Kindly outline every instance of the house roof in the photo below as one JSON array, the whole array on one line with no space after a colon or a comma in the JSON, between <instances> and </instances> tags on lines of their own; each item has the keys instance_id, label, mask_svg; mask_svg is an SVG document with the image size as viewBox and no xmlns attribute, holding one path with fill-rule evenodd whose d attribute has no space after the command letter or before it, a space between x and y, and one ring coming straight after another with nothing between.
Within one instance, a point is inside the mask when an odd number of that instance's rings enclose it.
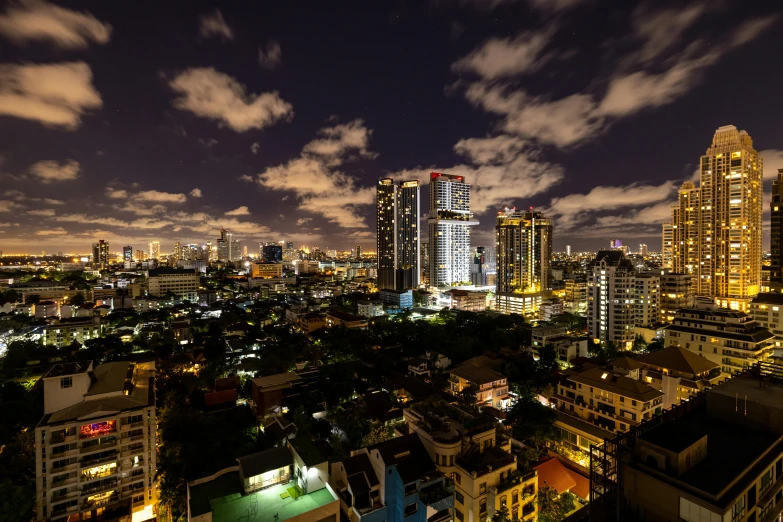
<instances>
[{"instance_id":1,"label":"house roof","mask_svg":"<svg viewBox=\"0 0 783 522\"><path fill-rule=\"evenodd\" d=\"M246 478L254 476L290 465L292 462L292 457L288 448L283 446L245 456L237 459L244 478Z\"/></svg>"},{"instance_id":2,"label":"house roof","mask_svg":"<svg viewBox=\"0 0 783 522\"><path fill-rule=\"evenodd\" d=\"M693 375L700 375L720 366L710 361L704 357L678 346L670 346L661 350L643 355L638 358L638 361L644 364L676 371Z\"/></svg>"},{"instance_id":3,"label":"house roof","mask_svg":"<svg viewBox=\"0 0 783 522\"><path fill-rule=\"evenodd\" d=\"M274 386L282 384L302 380L295 372L288 372L286 373L277 374L269 376L255 378L252 380L255 385L259 387Z\"/></svg>"},{"instance_id":4,"label":"house roof","mask_svg":"<svg viewBox=\"0 0 783 522\"><path fill-rule=\"evenodd\" d=\"M631 358L627 357L620 357L609 362L611 366L631 371L642 367L642 364Z\"/></svg>"},{"instance_id":5,"label":"house roof","mask_svg":"<svg viewBox=\"0 0 783 522\"><path fill-rule=\"evenodd\" d=\"M545 485L556 490L559 495L566 492L577 486L577 483L557 458L552 457L534 466L533 469L537 471L539 487Z\"/></svg>"},{"instance_id":6,"label":"house roof","mask_svg":"<svg viewBox=\"0 0 783 522\"><path fill-rule=\"evenodd\" d=\"M587 500L589 499L589 479L570 469L566 469L566 471L575 482L577 484L571 488L570 492L582 499Z\"/></svg>"},{"instance_id":7,"label":"house roof","mask_svg":"<svg viewBox=\"0 0 783 522\"><path fill-rule=\"evenodd\" d=\"M132 366L130 362L124 361L120 361L101 364L95 368L93 372L95 379L85 396L109 393L115 393L122 392L125 387L126 378L133 376L128 372L132 372Z\"/></svg>"},{"instance_id":8,"label":"house roof","mask_svg":"<svg viewBox=\"0 0 783 522\"><path fill-rule=\"evenodd\" d=\"M351 493L355 496L358 494L369 492L371 488L379 485L379 481L367 454L361 453L343 460L342 465L344 466Z\"/></svg>"},{"instance_id":9,"label":"house roof","mask_svg":"<svg viewBox=\"0 0 783 522\"><path fill-rule=\"evenodd\" d=\"M614 374L610 371L602 368L594 367L570 376L569 379L575 382L595 387L615 393L625 397L645 402L663 396L663 393L638 380L623 376Z\"/></svg>"},{"instance_id":10,"label":"house roof","mask_svg":"<svg viewBox=\"0 0 783 522\"><path fill-rule=\"evenodd\" d=\"M449 370L449 372L472 383L483 384L506 378L492 367L499 367L502 363L499 361L495 361L486 356L481 355L467 360L457 367Z\"/></svg>"},{"instance_id":11,"label":"house roof","mask_svg":"<svg viewBox=\"0 0 783 522\"><path fill-rule=\"evenodd\" d=\"M370 451L377 450L386 466L396 466L397 470L401 477L403 484L407 484L423 478L436 472L436 468L416 432L405 436L399 437L368 447Z\"/></svg>"}]
</instances>

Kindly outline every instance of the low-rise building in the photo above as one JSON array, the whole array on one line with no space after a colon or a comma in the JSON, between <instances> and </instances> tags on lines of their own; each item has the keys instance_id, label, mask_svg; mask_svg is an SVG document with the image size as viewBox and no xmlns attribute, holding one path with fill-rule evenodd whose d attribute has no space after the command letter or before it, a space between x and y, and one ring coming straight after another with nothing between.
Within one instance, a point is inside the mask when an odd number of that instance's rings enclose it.
<instances>
[{"instance_id":1,"label":"low-rise building","mask_svg":"<svg viewBox=\"0 0 783 522\"><path fill-rule=\"evenodd\" d=\"M199 291L200 277L196 270L190 269L158 268L149 270L148 287L149 295L156 297L166 297L170 292L173 296L197 302L199 298Z\"/></svg>"},{"instance_id":2,"label":"low-rise building","mask_svg":"<svg viewBox=\"0 0 783 522\"><path fill-rule=\"evenodd\" d=\"M95 367L90 362L55 365L42 379L44 391L44 417L35 429L37 520L62 521L95 519L103 512L112 512L119 518L146 520L154 518L157 504L156 469L156 415L154 385L154 363L111 362Z\"/></svg>"},{"instance_id":3,"label":"low-rise building","mask_svg":"<svg viewBox=\"0 0 783 522\"><path fill-rule=\"evenodd\" d=\"M702 356L678 346L670 346L661 350L642 355L635 360L642 365L641 377L644 382L664 393L663 408L667 409L674 405L690 398L724 380L719 365Z\"/></svg>"},{"instance_id":4,"label":"low-rise building","mask_svg":"<svg viewBox=\"0 0 783 522\"><path fill-rule=\"evenodd\" d=\"M497 293L495 296L495 310L505 314L517 314L525 316L527 318L537 318L540 307L543 301L543 295L540 291L536 293Z\"/></svg>"},{"instance_id":5,"label":"low-rise building","mask_svg":"<svg viewBox=\"0 0 783 522\"><path fill-rule=\"evenodd\" d=\"M469 388L475 392L477 404L485 404L498 409L505 409L510 403L507 378L493 368L499 366L485 356L479 356L468 360L456 367L449 370L449 387L452 394L460 394L464 389Z\"/></svg>"},{"instance_id":6,"label":"low-rise building","mask_svg":"<svg viewBox=\"0 0 783 522\"><path fill-rule=\"evenodd\" d=\"M550 402L563 413L573 416L611 432L624 432L657 414L662 411L663 393L638 379L638 368L636 377L621 375L634 369L593 367L586 369L567 370L558 384L556 394Z\"/></svg>"},{"instance_id":7,"label":"low-rise building","mask_svg":"<svg viewBox=\"0 0 783 522\"><path fill-rule=\"evenodd\" d=\"M282 277L282 270L283 266L282 263L266 262L259 263L253 263L251 266L251 277L255 279L261 279L278 278Z\"/></svg>"},{"instance_id":8,"label":"low-rise building","mask_svg":"<svg viewBox=\"0 0 783 522\"><path fill-rule=\"evenodd\" d=\"M41 301L33 305L34 311L34 315L36 319L44 319L52 317L60 317L60 305L58 301Z\"/></svg>"},{"instance_id":9,"label":"low-rise building","mask_svg":"<svg viewBox=\"0 0 783 522\"><path fill-rule=\"evenodd\" d=\"M298 385L302 380L300 376L293 372L286 372L288 373L277 374L269 376L253 378L251 382L251 395L255 404L258 417L264 417L267 415L283 413L283 397L286 391Z\"/></svg>"},{"instance_id":10,"label":"low-rise building","mask_svg":"<svg viewBox=\"0 0 783 522\"><path fill-rule=\"evenodd\" d=\"M365 302L360 302L357 304L358 310L358 315L366 317L374 317L381 316L385 315L383 303L382 301L367 301Z\"/></svg>"},{"instance_id":11,"label":"low-rise building","mask_svg":"<svg viewBox=\"0 0 783 522\"><path fill-rule=\"evenodd\" d=\"M317 330L325 328L327 324L326 315L319 312L309 312L298 316L297 324L300 330L305 333L310 333Z\"/></svg>"},{"instance_id":12,"label":"low-rise building","mask_svg":"<svg viewBox=\"0 0 783 522\"><path fill-rule=\"evenodd\" d=\"M479 312L487 310L487 300L488 292L476 291L471 291L459 289L453 289L449 291L451 298L451 302L450 307L457 310Z\"/></svg>"},{"instance_id":13,"label":"low-rise building","mask_svg":"<svg viewBox=\"0 0 783 522\"><path fill-rule=\"evenodd\" d=\"M388 306L392 308L396 308L401 310L405 310L413 308L413 297L412 290L404 290L382 289L379 293L381 301Z\"/></svg>"},{"instance_id":14,"label":"low-rise building","mask_svg":"<svg viewBox=\"0 0 783 522\"><path fill-rule=\"evenodd\" d=\"M103 326L99 316L81 320L80 319L63 321L63 320L56 324L44 326L43 331L43 345L53 345L59 348L71 345L74 341L83 345L88 340L100 338L103 331Z\"/></svg>"},{"instance_id":15,"label":"low-rise building","mask_svg":"<svg viewBox=\"0 0 783 522\"><path fill-rule=\"evenodd\" d=\"M774 345L774 334L762 326L751 316L744 312L718 308L713 305L702 305L697 308L687 308L678 310L671 325L665 328L665 345L679 346L705 357L712 362L721 366L722 372L727 376L741 372L757 362L768 358Z\"/></svg>"},{"instance_id":16,"label":"low-rise building","mask_svg":"<svg viewBox=\"0 0 783 522\"><path fill-rule=\"evenodd\" d=\"M563 302L558 299L545 300L540 306L539 313L539 320L544 321L552 321L553 318L564 313Z\"/></svg>"},{"instance_id":17,"label":"low-rise building","mask_svg":"<svg viewBox=\"0 0 783 522\"><path fill-rule=\"evenodd\" d=\"M418 435L438 470L452 479L455 483L454 498L454 520L461 522L475 522L492 519L501 507L506 507L512 520L535 521L538 513L537 504L538 484L536 472L530 470L518 470L516 456L511 453L510 439L498 426L494 418L485 414L474 416L442 401L427 400L403 411L410 432Z\"/></svg>"},{"instance_id":18,"label":"low-rise building","mask_svg":"<svg viewBox=\"0 0 783 522\"><path fill-rule=\"evenodd\" d=\"M210 476L187 483L188 522L234 522L238 520L273 520L277 522L315 522L339 519L339 503L337 495L328 483L328 464L325 458L312 451L297 450L294 446L289 444L236 459L237 465L226 468Z\"/></svg>"},{"instance_id":19,"label":"low-rise building","mask_svg":"<svg viewBox=\"0 0 783 522\"><path fill-rule=\"evenodd\" d=\"M343 326L349 329L367 329L368 322L366 318L361 316L333 310L329 310L326 314L326 327L330 328L338 326Z\"/></svg>"},{"instance_id":20,"label":"low-rise building","mask_svg":"<svg viewBox=\"0 0 783 522\"><path fill-rule=\"evenodd\" d=\"M774 335L774 343L775 347L783 347L783 321L780 313L783 306L783 294L767 292L758 294L750 304L749 314L763 327L769 329Z\"/></svg>"}]
</instances>

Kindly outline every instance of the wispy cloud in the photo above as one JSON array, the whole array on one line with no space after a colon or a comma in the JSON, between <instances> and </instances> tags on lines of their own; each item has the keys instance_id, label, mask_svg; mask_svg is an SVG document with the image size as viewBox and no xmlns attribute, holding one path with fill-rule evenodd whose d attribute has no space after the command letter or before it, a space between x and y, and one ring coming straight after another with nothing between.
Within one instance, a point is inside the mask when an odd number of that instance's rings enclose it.
<instances>
[{"instance_id":1,"label":"wispy cloud","mask_svg":"<svg viewBox=\"0 0 783 522\"><path fill-rule=\"evenodd\" d=\"M237 216L250 215L250 212L247 206L241 206L233 210L225 212L225 214L223 215L230 216Z\"/></svg>"},{"instance_id":2,"label":"wispy cloud","mask_svg":"<svg viewBox=\"0 0 783 522\"><path fill-rule=\"evenodd\" d=\"M200 33L202 37L207 38L216 36L225 41L234 40L234 34L232 29L226 22L220 10L218 8L216 11L210 14L201 16L200 21Z\"/></svg>"},{"instance_id":3,"label":"wispy cloud","mask_svg":"<svg viewBox=\"0 0 783 522\"><path fill-rule=\"evenodd\" d=\"M280 45L278 42L272 41L266 47L266 49L259 48L258 52L259 56L259 63L262 68L269 69L274 69L282 62L282 50Z\"/></svg>"},{"instance_id":4,"label":"wispy cloud","mask_svg":"<svg viewBox=\"0 0 783 522\"><path fill-rule=\"evenodd\" d=\"M70 160L61 163L56 161L46 160L37 162L30 167L30 174L43 183L49 183L74 180L78 178L80 174L80 163L74 160Z\"/></svg>"},{"instance_id":5,"label":"wispy cloud","mask_svg":"<svg viewBox=\"0 0 783 522\"><path fill-rule=\"evenodd\" d=\"M23 0L18 3L10 3L4 14L0 15L0 34L20 46L33 41L47 41L62 49L78 49L88 47L90 43L105 44L109 42L112 29L111 25L100 21L87 11L80 12L61 7L42 0Z\"/></svg>"}]
</instances>

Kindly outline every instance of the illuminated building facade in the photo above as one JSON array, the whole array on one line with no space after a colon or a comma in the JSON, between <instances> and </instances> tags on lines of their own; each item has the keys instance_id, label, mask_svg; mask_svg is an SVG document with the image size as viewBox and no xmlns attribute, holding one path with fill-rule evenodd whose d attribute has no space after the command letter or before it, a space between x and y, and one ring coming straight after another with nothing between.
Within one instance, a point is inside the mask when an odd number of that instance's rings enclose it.
<instances>
[{"instance_id":1,"label":"illuminated building facade","mask_svg":"<svg viewBox=\"0 0 783 522\"><path fill-rule=\"evenodd\" d=\"M97 266L101 268L107 268L109 264L109 242L105 240L99 240L98 243L94 243L92 248L93 250L93 263Z\"/></svg>"},{"instance_id":2,"label":"illuminated building facade","mask_svg":"<svg viewBox=\"0 0 783 522\"><path fill-rule=\"evenodd\" d=\"M470 247L470 227L479 223L472 218L470 210L470 194L471 186L460 176L431 172L429 191L429 285L435 287L452 285L470 281L471 260Z\"/></svg>"},{"instance_id":3,"label":"illuminated building facade","mask_svg":"<svg viewBox=\"0 0 783 522\"><path fill-rule=\"evenodd\" d=\"M712 298L719 306L739 310L747 310L751 300L761 289L761 275L763 192L763 168L762 161L748 133L731 125L720 127L715 133L711 146L700 159L700 183L698 189L690 182L685 183L678 193L678 204L673 207L671 223L664 226L664 244L667 225L672 229L672 267L675 272L692 274L695 292L698 296Z\"/></svg>"},{"instance_id":4,"label":"illuminated building facade","mask_svg":"<svg viewBox=\"0 0 783 522\"><path fill-rule=\"evenodd\" d=\"M781 200L781 189L783 186L783 168L778 169L777 179L772 181L772 198L770 206L771 222L770 245L771 257L770 270L771 268L770 280L771 284L775 290L780 291L783 286L783 279L781 276L781 270L783 270L783 248L781 248L781 241L783 238L783 200Z\"/></svg>"},{"instance_id":5,"label":"illuminated building facade","mask_svg":"<svg viewBox=\"0 0 783 522\"><path fill-rule=\"evenodd\" d=\"M418 180L404 181L396 185L391 178L385 178L378 181L377 190L377 237L378 289L401 290L416 288L420 285L421 263L419 217L420 199L420 185ZM357 258L361 258L361 246L357 245L355 252Z\"/></svg>"},{"instance_id":6,"label":"illuminated building facade","mask_svg":"<svg viewBox=\"0 0 783 522\"><path fill-rule=\"evenodd\" d=\"M531 293L548 290L550 285L550 265L552 254L552 246L553 226L551 218L545 217L542 213L530 211L518 211L514 209L506 209L498 214L496 226L497 250L497 293L513 292Z\"/></svg>"},{"instance_id":7,"label":"illuminated building facade","mask_svg":"<svg viewBox=\"0 0 783 522\"><path fill-rule=\"evenodd\" d=\"M157 241L151 241L148 246L148 259L154 259L156 260L160 258L160 243Z\"/></svg>"},{"instance_id":8,"label":"illuminated building facade","mask_svg":"<svg viewBox=\"0 0 783 522\"><path fill-rule=\"evenodd\" d=\"M56 365L42 378L44 391L44 416L35 430L37 520L65 521L70 520L101 520L103 516L126 517L130 520L146 520L155 517L154 507L157 503L155 482L156 462L156 416L154 386L155 374L154 363L113 362L94 367L91 361Z\"/></svg>"},{"instance_id":9,"label":"illuminated building facade","mask_svg":"<svg viewBox=\"0 0 783 522\"><path fill-rule=\"evenodd\" d=\"M125 262L129 262L133 261L133 251L132 246L124 246L123 249L123 261Z\"/></svg>"},{"instance_id":10,"label":"illuminated building facade","mask_svg":"<svg viewBox=\"0 0 783 522\"><path fill-rule=\"evenodd\" d=\"M590 337L603 343L612 342L621 349L630 349L634 342L636 273L633 266L620 250L601 250L588 267L587 295L588 307L588 328Z\"/></svg>"}]
</instances>

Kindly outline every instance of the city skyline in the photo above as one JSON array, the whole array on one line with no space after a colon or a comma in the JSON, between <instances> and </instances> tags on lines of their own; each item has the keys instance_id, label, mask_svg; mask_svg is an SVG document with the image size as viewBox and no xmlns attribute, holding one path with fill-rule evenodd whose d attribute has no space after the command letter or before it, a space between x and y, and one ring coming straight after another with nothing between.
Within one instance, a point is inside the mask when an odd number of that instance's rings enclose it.
<instances>
[{"instance_id":1,"label":"city skyline","mask_svg":"<svg viewBox=\"0 0 783 522\"><path fill-rule=\"evenodd\" d=\"M762 6L655 3L619 7L584 1L546 3L508 0L496 2L454 1L405 6L284 7L194 5L187 10L155 5L160 21L134 24L147 4L127 6L86 2L59 9L45 2L6 5L0 13L0 121L0 177L0 249L6 252L85 251L99 239L137 249L158 240L164 253L176 240L183 244L213 241L222 226L249 245L272 239L343 249L373 249L375 185L380 178L421 181L422 198L427 198L430 171L466 177L472 186L472 210L479 224L470 232L475 244L493 244L495 212L507 207L539 209L554 220L555 250L598 251L612 236L659 251L660 229L682 184L693 179L698 167L693 151L704 149L704 137L725 124L748 130L764 163L764 249L768 249L770 183L783 163L783 133L776 124L783 112L776 102L779 16ZM749 61L768 73L765 81L748 83L721 70L738 70ZM409 35L429 33L425 43ZM52 81L52 92L35 87Z\"/></svg>"}]
</instances>

